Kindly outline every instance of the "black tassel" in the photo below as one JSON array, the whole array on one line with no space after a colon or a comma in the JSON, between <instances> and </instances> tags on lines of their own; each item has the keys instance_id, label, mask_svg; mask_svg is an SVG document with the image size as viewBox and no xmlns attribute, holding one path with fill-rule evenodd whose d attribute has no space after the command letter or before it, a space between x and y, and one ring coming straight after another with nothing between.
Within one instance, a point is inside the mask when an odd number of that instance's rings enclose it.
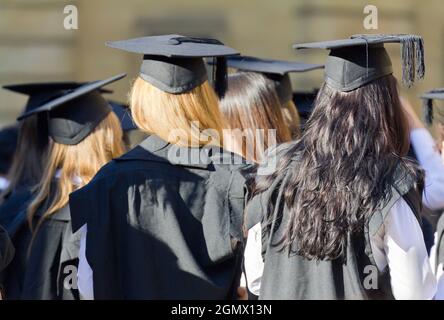
<instances>
[{"instance_id":1,"label":"black tassel","mask_svg":"<svg viewBox=\"0 0 444 320\"><path fill-rule=\"evenodd\" d=\"M411 36L408 35L401 37L401 52L402 74L402 81L403 85L407 87L411 87L415 80L415 45L413 40Z\"/></svg>"},{"instance_id":2,"label":"black tassel","mask_svg":"<svg viewBox=\"0 0 444 320\"><path fill-rule=\"evenodd\" d=\"M422 37L415 35L394 35L372 34L367 35L363 34L359 35L354 35L350 38L360 38L366 40L366 41L377 40L383 43L386 42L392 42L399 41L401 45L402 80L403 85L410 88L416 80L423 79L425 74L424 51L424 45Z\"/></svg>"},{"instance_id":3,"label":"black tassel","mask_svg":"<svg viewBox=\"0 0 444 320\"><path fill-rule=\"evenodd\" d=\"M428 125L432 125L433 121L433 100L431 99L423 99L423 116L424 122Z\"/></svg>"},{"instance_id":4,"label":"black tassel","mask_svg":"<svg viewBox=\"0 0 444 320\"><path fill-rule=\"evenodd\" d=\"M215 66L216 70L214 72L213 70L214 80L214 88L220 100L224 97L227 87L227 61L225 57L217 57Z\"/></svg>"},{"instance_id":5,"label":"black tassel","mask_svg":"<svg viewBox=\"0 0 444 320\"><path fill-rule=\"evenodd\" d=\"M425 74L425 64L424 45L423 40L420 36L415 43L416 62L416 74L418 78L422 80L424 78Z\"/></svg>"},{"instance_id":6,"label":"black tassel","mask_svg":"<svg viewBox=\"0 0 444 320\"><path fill-rule=\"evenodd\" d=\"M420 36L406 35L400 37L401 47L402 71L403 71L402 80L403 85L404 85L410 88L417 79L423 79L425 74L424 51L423 39Z\"/></svg>"}]
</instances>

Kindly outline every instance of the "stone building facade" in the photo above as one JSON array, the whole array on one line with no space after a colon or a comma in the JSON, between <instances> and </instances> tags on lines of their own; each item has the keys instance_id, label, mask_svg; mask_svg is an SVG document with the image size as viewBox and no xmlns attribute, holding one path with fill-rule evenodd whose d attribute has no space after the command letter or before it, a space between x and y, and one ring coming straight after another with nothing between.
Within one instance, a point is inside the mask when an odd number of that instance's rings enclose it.
<instances>
[{"instance_id":1,"label":"stone building facade","mask_svg":"<svg viewBox=\"0 0 444 320\"><path fill-rule=\"evenodd\" d=\"M370 33L363 28L364 8L368 3L377 6L379 19L378 30L371 30L372 33L419 33L425 38L427 68L426 79L413 89L403 92L419 105L416 95L429 88L444 86L444 58L441 52L444 46L444 2L440 0L375 0L371 2L363 0L157 0L0 0L0 84L18 83L36 81L72 80L83 81L103 78L122 72L128 72L129 78L114 85L113 99L125 100L132 80L137 74L140 57L107 48L104 44L106 40L116 40L139 36L172 33L219 38L227 44L240 50L243 54L321 63L326 55L321 49L317 52L295 53L291 47L291 43L339 38L358 33ZM0 89L0 126L11 123L22 109L25 97ZM322 80L322 72L318 71L304 76L296 75L292 77L295 88L304 89L319 86ZM79 30L65 30L63 23L65 15L63 11L66 5L74 5L78 8ZM389 49L393 55L396 74L400 78L399 46L390 44Z\"/></svg>"}]
</instances>

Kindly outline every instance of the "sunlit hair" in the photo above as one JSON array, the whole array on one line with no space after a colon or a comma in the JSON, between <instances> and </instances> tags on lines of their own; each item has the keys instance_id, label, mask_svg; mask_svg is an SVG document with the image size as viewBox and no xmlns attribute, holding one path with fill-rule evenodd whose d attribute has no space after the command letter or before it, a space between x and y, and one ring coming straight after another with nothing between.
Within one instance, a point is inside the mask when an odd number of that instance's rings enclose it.
<instances>
[{"instance_id":1,"label":"sunlit hair","mask_svg":"<svg viewBox=\"0 0 444 320\"><path fill-rule=\"evenodd\" d=\"M364 224L373 213L390 199L396 169L401 166L419 183L423 177L423 172L412 162L405 158L409 148L409 134L408 123L400 103L396 79L391 75L376 80L360 88L350 92L340 92L324 84L317 96L314 109L300 140L284 152L277 164L277 169L273 174L257 178L253 193L257 194L266 191L274 181L281 181L282 202L278 204L271 201L267 213L269 218L265 228L270 228L275 207L285 205L288 224L284 226L283 238L277 244L293 253L312 259L333 259L344 257L347 246L347 237L350 233L362 232Z\"/></svg>"},{"instance_id":2,"label":"sunlit hair","mask_svg":"<svg viewBox=\"0 0 444 320\"><path fill-rule=\"evenodd\" d=\"M174 144L182 146L195 147L211 144L223 146L223 141L222 130L224 126L223 117L219 109L218 99L211 85L206 81L202 84L187 92L179 94L174 94L165 92L157 88L139 77L135 81L132 88L130 96L130 105L133 118L137 126L143 131L149 134L155 134L164 140Z\"/></svg>"},{"instance_id":3,"label":"sunlit hair","mask_svg":"<svg viewBox=\"0 0 444 320\"><path fill-rule=\"evenodd\" d=\"M98 171L101 167L114 158L119 156L123 153L122 132L119 120L113 112L110 112L86 138L76 145L66 145L54 142L51 145L48 152L47 163L41 180L36 187L38 191L37 195L28 208L28 224L35 234L42 222L63 207L68 203L70 193L88 183ZM35 227L33 220L36 213L43 206L45 210ZM61 173L58 179L55 178L57 172Z\"/></svg>"},{"instance_id":4,"label":"sunlit hair","mask_svg":"<svg viewBox=\"0 0 444 320\"><path fill-rule=\"evenodd\" d=\"M227 125L232 129L238 150L230 150L239 153L248 160L257 162L261 160L265 151L275 144L286 142L291 140L291 135L287 125L285 124L280 103L272 82L262 75L257 73L249 73L244 72L229 75L228 80L228 89L221 101L221 109L227 121ZM276 130L276 138L273 142L269 138L269 134L272 129ZM258 130L263 130L263 138L258 139ZM238 129L246 134L242 135L234 130Z\"/></svg>"},{"instance_id":5,"label":"sunlit hair","mask_svg":"<svg viewBox=\"0 0 444 320\"><path fill-rule=\"evenodd\" d=\"M301 127L300 117L295 104L292 100L291 100L282 105L282 111L285 123L286 123L290 131L292 139L295 140L299 138L301 130L300 125Z\"/></svg>"},{"instance_id":6,"label":"sunlit hair","mask_svg":"<svg viewBox=\"0 0 444 320\"><path fill-rule=\"evenodd\" d=\"M46 126L42 126L45 121L38 120L40 115L34 115L20 122L19 127L17 146L11 167L8 173L8 179L10 183L8 187L3 193L6 194L21 186L32 186L38 183L41 179L44 167L48 145L48 140Z\"/></svg>"}]
</instances>

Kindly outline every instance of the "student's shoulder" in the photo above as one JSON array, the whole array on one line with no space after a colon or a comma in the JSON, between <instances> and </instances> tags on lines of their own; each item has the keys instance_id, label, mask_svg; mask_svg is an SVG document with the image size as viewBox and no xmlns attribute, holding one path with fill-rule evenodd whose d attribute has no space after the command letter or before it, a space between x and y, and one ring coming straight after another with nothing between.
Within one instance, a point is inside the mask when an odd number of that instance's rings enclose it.
<instances>
[{"instance_id":1,"label":"student's shoulder","mask_svg":"<svg viewBox=\"0 0 444 320\"><path fill-rule=\"evenodd\" d=\"M233 173L241 172L254 165L250 162L249 162L241 156L235 153L217 147L213 147L211 155L211 162L216 170L229 172Z\"/></svg>"}]
</instances>

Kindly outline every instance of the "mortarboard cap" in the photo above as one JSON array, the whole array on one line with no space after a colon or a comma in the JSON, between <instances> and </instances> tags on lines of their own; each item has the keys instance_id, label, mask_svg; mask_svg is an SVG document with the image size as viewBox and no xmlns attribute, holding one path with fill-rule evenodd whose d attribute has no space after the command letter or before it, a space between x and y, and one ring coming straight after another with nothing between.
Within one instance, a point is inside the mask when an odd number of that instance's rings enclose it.
<instances>
[{"instance_id":1,"label":"mortarboard cap","mask_svg":"<svg viewBox=\"0 0 444 320\"><path fill-rule=\"evenodd\" d=\"M425 93L420 96L423 102L423 117L426 124L431 125L433 122L433 100L444 100L444 88L440 88L436 89L433 89Z\"/></svg>"},{"instance_id":2,"label":"mortarboard cap","mask_svg":"<svg viewBox=\"0 0 444 320\"><path fill-rule=\"evenodd\" d=\"M103 80L86 83L74 89L68 90L64 90L61 95L59 94L55 97L53 97L37 106L30 111L26 112L18 118L19 121L35 114L46 113L48 121L48 131L53 140L61 144L74 145L80 142L93 131L96 126L100 123L111 110L111 108L107 101L101 96L101 88L126 76L124 73L116 76Z\"/></svg>"},{"instance_id":3,"label":"mortarboard cap","mask_svg":"<svg viewBox=\"0 0 444 320\"><path fill-rule=\"evenodd\" d=\"M68 90L72 90L80 87L86 83L72 82L45 82L43 83L30 83L7 85L3 86L4 89L17 93L18 93L30 96L23 112L23 114L33 111L36 108L42 105L43 103L55 98L63 95ZM112 93L112 90L100 89L100 93Z\"/></svg>"},{"instance_id":4,"label":"mortarboard cap","mask_svg":"<svg viewBox=\"0 0 444 320\"><path fill-rule=\"evenodd\" d=\"M129 106L115 101L110 100L108 101L111 106L113 111L117 116L120 121L121 125L123 131L128 131L137 129L137 127L134 122L132 118L131 114L129 110Z\"/></svg>"},{"instance_id":5,"label":"mortarboard cap","mask_svg":"<svg viewBox=\"0 0 444 320\"><path fill-rule=\"evenodd\" d=\"M416 79L422 79L425 73L424 56L424 49L422 37L415 35L402 35L364 34L362 35L354 35L349 39L336 40L301 44L296 44L292 47L296 49L303 49L318 48L331 50L330 54L325 65L325 82L335 89L345 92L354 90L370 82L379 78L393 73L390 57L384 47L384 43L401 43L401 55L403 75L402 76L402 82L405 86L410 87Z\"/></svg>"},{"instance_id":6,"label":"mortarboard cap","mask_svg":"<svg viewBox=\"0 0 444 320\"><path fill-rule=\"evenodd\" d=\"M159 89L166 92L176 94L187 92L200 85L208 79L207 73L203 59L210 57L216 58L215 85L215 89L219 96L223 96L226 86L226 64L225 57L240 54L235 50L226 46L221 42L214 39L210 39L187 37L179 35L162 35L160 36L152 36L113 42L107 42L107 46L126 51L143 55L143 61L140 72L140 77Z\"/></svg>"},{"instance_id":7,"label":"mortarboard cap","mask_svg":"<svg viewBox=\"0 0 444 320\"><path fill-rule=\"evenodd\" d=\"M292 100L292 87L290 78L288 74L294 72L304 72L323 68L325 66L318 64L309 64L301 62L266 59L247 56L235 56L227 58L227 66L230 68L234 68L243 71L256 72L261 73L274 82L277 94L282 105Z\"/></svg>"}]
</instances>

